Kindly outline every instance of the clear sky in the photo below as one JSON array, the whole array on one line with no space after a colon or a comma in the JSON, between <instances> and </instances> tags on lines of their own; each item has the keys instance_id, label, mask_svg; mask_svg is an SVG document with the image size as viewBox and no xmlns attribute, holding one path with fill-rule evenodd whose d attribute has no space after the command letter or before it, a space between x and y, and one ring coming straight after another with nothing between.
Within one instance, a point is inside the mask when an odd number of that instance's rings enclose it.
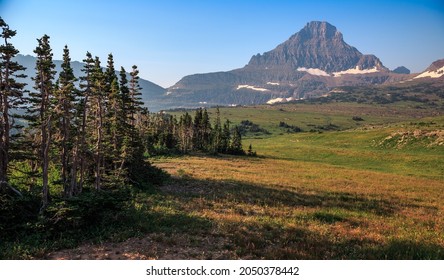
<instances>
[{"instance_id":1,"label":"clear sky","mask_svg":"<svg viewBox=\"0 0 444 280\"><path fill-rule=\"evenodd\" d=\"M171 86L185 75L228 70L243 67L252 55L269 51L301 29L311 20L327 21L338 28L343 34L346 42L365 54L374 54L390 69L403 65L415 72L421 72L434 61L444 57L444 0L412 1L355 1L339 0L335 1L231 0L144 0L0 0L0 16L18 33L12 42L23 54L33 54L37 41L43 34L49 34L55 59L61 59L63 46L68 44L73 60L83 61L87 50L100 58L105 65L108 53L113 53L117 67L122 66L129 70L133 64L138 65L141 77L165 87Z\"/></svg>"}]
</instances>

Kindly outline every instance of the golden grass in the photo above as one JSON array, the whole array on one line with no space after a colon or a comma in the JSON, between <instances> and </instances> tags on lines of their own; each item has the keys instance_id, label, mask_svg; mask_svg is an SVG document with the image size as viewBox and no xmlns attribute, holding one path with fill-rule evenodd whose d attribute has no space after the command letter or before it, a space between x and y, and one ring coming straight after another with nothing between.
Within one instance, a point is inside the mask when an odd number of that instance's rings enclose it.
<instances>
[{"instance_id":1,"label":"golden grass","mask_svg":"<svg viewBox=\"0 0 444 280\"><path fill-rule=\"evenodd\" d=\"M319 259L342 258L439 258L443 256L444 241L443 200L443 182L438 179L391 174L367 170L358 170L327 164L265 158L186 156L188 157L155 160L153 164L166 170L175 177L180 177L188 183L173 183L162 188L171 200L179 201L180 211L212 221L212 234L227 236L233 241L237 256L241 258L314 258Z\"/></svg>"},{"instance_id":2,"label":"golden grass","mask_svg":"<svg viewBox=\"0 0 444 280\"><path fill-rule=\"evenodd\" d=\"M172 175L172 181L160 188L158 202L149 199L150 204L161 204L175 213L190 217L192 234L224 238L230 258L311 259L444 259L444 146L429 147L426 139L420 139L400 148L378 145L386 137L399 130L435 130L444 128L444 117L419 118L435 114L425 110L387 105L331 104L288 104L242 108L221 108L221 115L235 123L248 119L272 132L265 135L251 135L243 140L245 147L251 143L260 156L255 158L246 157L193 155L176 158L155 158L153 163ZM337 124L341 131L314 133L309 132L288 134L277 126L280 120L308 131L316 125ZM186 235L191 233L185 228L173 226L172 230ZM198 225L205 220L212 226L204 229ZM357 123L351 118L358 115L366 121Z\"/></svg>"}]
</instances>

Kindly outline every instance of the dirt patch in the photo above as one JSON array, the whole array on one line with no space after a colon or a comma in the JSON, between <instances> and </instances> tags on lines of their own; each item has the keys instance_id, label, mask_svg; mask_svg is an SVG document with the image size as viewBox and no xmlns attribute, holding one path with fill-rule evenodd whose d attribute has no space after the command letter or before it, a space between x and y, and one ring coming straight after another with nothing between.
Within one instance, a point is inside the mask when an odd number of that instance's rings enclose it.
<instances>
[{"instance_id":1,"label":"dirt patch","mask_svg":"<svg viewBox=\"0 0 444 280\"><path fill-rule=\"evenodd\" d=\"M57 260L139 260L162 259L166 260L191 259L235 259L239 258L230 250L230 241L226 238L215 236L192 236L181 234L173 234L168 236L161 233L154 233L141 238L131 238L123 242L116 243L108 242L98 245L86 244L74 249L67 249L47 254L46 259Z\"/></svg>"}]
</instances>

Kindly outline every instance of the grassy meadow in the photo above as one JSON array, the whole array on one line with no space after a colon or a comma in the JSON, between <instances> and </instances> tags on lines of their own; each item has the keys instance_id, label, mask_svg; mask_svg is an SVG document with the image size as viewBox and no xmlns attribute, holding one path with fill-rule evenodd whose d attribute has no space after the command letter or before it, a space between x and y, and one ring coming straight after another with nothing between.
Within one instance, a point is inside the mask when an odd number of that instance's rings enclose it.
<instances>
[{"instance_id":1,"label":"grassy meadow","mask_svg":"<svg viewBox=\"0 0 444 280\"><path fill-rule=\"evenodd\" d=\"M177 158L156 158L153 163L173 175L171 182L159 188L156 201L149 197L140 201L150 211L162 212L190 219L190 224L178 226L173 222L168 232L179 232L192 239L198 236L222 241L208 243L215 245L208 247L196 245L197 258L220 258L311 259L444 259L444 141L443 137L444 117L426 117L431 112L400 106L380 108L370 105L344 104L306 105L292 104L275 106L261 106L254 108L221 108L221 116L237 123L248 120L267 130L263 135L248 135L244 139L245 148L251 143L259 157L209 156L196 154ZM277 125L281 121L301 128L306 132L288 133ZM435 131L436 136L426 136L429 131ZM360 116L362 120L354 121L352 116ZM332 125L335 129L321 130Z\"/></svg>"}]
</instances>

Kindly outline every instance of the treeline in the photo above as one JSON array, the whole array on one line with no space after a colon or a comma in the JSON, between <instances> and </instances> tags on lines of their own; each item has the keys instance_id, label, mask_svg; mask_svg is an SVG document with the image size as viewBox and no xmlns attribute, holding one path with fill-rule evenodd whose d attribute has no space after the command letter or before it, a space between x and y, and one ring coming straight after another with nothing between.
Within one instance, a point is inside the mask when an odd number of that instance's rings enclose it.
<instances>
[{"instance_id":1,"label":"treeline","mask_svg":"<svg viewBox=\"0 0 444 280\"><path fill-rule=\"evenodd\" d=\"M143 125L144 145L150 155L155 155L176 153L185 154L193 151L197 151L214 154L220 153L238 155L245 155L242 145L242 139L239 126L231 126L231 122L227 120L222 124L220 114L218 107L216 110L214 121L211 121L207 110L200 108L195 111L194 117L187 112L178 118L172 115L168 115L161 113L149 115L144 115Z\"/></svg>"}]
</instances>

